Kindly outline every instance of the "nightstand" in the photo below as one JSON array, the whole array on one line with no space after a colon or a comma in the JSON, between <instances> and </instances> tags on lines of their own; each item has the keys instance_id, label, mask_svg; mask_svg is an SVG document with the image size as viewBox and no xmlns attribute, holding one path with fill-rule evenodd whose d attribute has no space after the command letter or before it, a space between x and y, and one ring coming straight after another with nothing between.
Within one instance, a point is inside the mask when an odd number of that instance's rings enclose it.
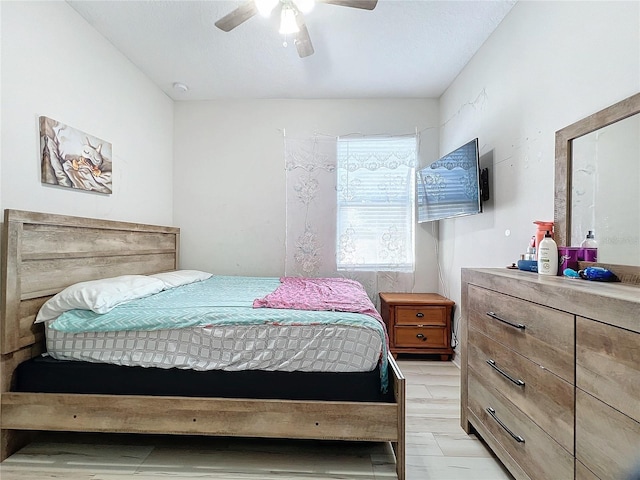
<instances>
[{"instance_id":1,"label":"nightstand","mask_svg":"<svg viewBox=\"0 0 640 480\"><path fill-rule=\"evenodd\" d=\"M394 357L399 353L428 354L439 354L442 361L449 360L454 351L451 345L451 325L453 308L456 303L436 293L379 293L381 304L381 315L387 327L389 338L390 350Z\"/></svg>"}]
</instances>

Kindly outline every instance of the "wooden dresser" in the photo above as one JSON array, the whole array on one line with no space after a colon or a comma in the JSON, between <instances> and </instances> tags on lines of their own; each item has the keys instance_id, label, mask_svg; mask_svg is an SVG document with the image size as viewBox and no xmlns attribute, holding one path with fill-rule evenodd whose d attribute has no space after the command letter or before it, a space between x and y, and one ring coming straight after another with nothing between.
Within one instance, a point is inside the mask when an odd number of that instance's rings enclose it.
<instances>
[{"instance_id":1,"label":"wooden dresser","mask_svg":"<svg viewBox=\"0 0 640 480\"><path fill-rule=\"evenodd\" d=\"M634 466L640 464L640 287L545 276L509 269L462 269L461 369L461 426L468 433L476 430L516 479L547 480L586 479L593 480L625 479Z\"/></svg>"},{"instance_id":2,"label":"wooden dresser","mask_svg":"<svg viewBox=\"0 0 640 480\"><path fill-rule=\"evenodd\" d=\"M380 293L381 315L386 325L388 333L391 353L395 356L400 353L440 354L442 360L449 360L454 351L451 345L451 330L452 314L455 303L451 300L435 293Z\"/></svg>"}]
</instances>

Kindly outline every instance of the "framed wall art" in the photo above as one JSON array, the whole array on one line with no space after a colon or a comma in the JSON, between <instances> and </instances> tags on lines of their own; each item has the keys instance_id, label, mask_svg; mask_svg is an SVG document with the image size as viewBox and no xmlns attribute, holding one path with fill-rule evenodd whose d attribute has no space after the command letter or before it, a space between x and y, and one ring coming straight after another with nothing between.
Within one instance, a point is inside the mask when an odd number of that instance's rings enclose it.
<instances>
[{"instance_id":1,"label":"framed wall art","mask_svg":"<svg viewBox=\"0 0 640 480\"><path fill-rule=\"evenodd\" d=\"M41 183L106 194L112 194L112 145L108 142L47 117L39 116L41 157Z\"/></svg>"}]
</instances>

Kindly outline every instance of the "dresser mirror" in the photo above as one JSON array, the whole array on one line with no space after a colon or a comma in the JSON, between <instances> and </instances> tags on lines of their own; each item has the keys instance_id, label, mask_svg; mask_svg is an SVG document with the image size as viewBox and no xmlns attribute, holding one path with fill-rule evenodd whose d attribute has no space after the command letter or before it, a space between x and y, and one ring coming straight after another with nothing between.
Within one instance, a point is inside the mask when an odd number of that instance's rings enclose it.
<instances>
[{"instance_id":1,"label":"dresser mirror","mask_svg":"<svg viewBox=\"0 0 640 480\"><path fill-rule=\"evenodd\" d=\"M564 246L579 246L590 230L594 233L598 246L598 264L609 267L624 282L640 285L640 92L556 132L555 199L554 223L556 242Z\"/></svg>"}]
</instances>

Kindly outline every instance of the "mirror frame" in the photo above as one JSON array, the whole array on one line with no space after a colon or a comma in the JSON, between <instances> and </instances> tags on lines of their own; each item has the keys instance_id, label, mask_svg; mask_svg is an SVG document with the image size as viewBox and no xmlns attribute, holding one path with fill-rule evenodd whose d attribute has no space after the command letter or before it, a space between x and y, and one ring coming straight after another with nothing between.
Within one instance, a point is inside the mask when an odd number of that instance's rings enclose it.
<instances>
[{"instance_id":1,"label":"mirror frame","mask_svg":"<svg viewBox=\"0 0 640 480\"><path fill-rule=\"evenodd\" d=\"M554 213L554 235L558 246L571 246L571 198L572 144L573 140L631 116L640 113L640 92L623 100L570 125L556 132L555 141L555 190ZM612 265L598 263L598 265L605 266L614 272L622 282L640 285L640 266Z\"/></svg>"}]
</instances>

